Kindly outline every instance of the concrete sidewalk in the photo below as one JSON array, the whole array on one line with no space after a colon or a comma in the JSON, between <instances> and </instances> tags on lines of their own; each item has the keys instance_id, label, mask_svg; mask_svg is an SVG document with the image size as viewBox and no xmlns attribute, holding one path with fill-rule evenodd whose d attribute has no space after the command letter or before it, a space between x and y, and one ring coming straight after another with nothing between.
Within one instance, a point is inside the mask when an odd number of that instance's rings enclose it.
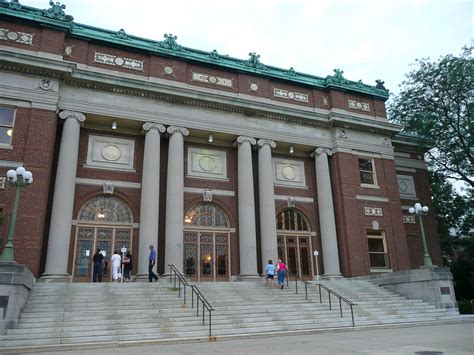
<instances>
[{"instance_id":1,"label":"concrete sidewalk","mask_svg":"<svg viewBox=\"0 0 474 355\"><path fill-rule=\"evenodd\" d=\"M296 336L287 336L232 340L224 341L192 343L149 345L87 350L75 350L73 352L39 353L34 354L57 354L61 353L72 354L95 354L100 353L101 355L124 354L225 354L327 354L335 355L344 354L422 354L428 355L441 354L474 354L474 323L465 323L461 324L449 324L425 326L415 326L399 328L390 328L316 334Z\"/></svg>"}]
</instances>

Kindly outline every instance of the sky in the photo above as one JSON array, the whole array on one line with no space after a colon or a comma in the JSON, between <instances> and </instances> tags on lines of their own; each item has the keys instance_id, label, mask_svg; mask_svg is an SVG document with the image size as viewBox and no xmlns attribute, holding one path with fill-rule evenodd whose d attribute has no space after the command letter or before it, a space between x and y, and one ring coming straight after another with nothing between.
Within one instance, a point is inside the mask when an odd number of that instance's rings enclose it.
<instances>
[{"instance_id":1,"label":"sky","mask_svg":"<svg viewBox=\"0 0 474 355\"><path fill-rule=\"evenodd\" d=\"M177 43L187 47L208 51L216 49L219 53L246 60L250 51L261 55L260 61L264 64L287 69L293 67L296 71L323 77L333 74L333 69L338 68L344 71L344 78L375 85L375 79L382 79L391 93L397 93L406 73L414 69L415 59L430 57L433 61L446 54L460 54L463 46L471 46L474 30L474 0L259 0L240 0L236 1L216 0L127 0L61 0L66 6L66 14L72 15L76 22L116 31L122 28L129 34L161 41L165 32L178 36ZM49 7L49 0L20 0L21 4L44 9Z\"/></svg>"}]
</instances>

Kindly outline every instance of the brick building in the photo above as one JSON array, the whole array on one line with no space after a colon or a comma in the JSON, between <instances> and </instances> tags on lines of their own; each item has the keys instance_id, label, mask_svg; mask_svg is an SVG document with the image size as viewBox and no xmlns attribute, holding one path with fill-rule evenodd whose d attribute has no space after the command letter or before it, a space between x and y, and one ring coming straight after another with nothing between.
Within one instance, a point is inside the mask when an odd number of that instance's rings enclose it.
<instances>
[{"instance_id":1,"label":"brick building","mask_svg":"<svg viewBox=\"0 0 474 355\"><path fill-rule=\"evenodd\" d=\"M122 30L115 32L75 23L58 3L43 11L13 2L0 4L0 176L21 164L34 173L34 183L22 194L14 239L16 260L25 265L38 277L91 281L91 255L99 246L108 258L114 249L129 248L134 256L134 275L147 276L148 245L158 246L158 272L165 273L171 263L197 281L223 281L260 274L267 260L280 257L287 261L290 271L310 279L319 274L348 277L416 268L422 264L423 252L418 223L407 211L416 202L431 206L426 167L415 140L399 133L401 127L387 121L384 104L389 94L380 81L374 86L348 80L339 69L325 78L265 65L254 52L245 60L183 47L172 34L159 41L135 37ZM429 250L435 264L443 264L432 212L425 219ZM8 223L14 192L0 179L0 210ZM4 225L1 240L7 240Z\"/></svg>"}]
</instances>

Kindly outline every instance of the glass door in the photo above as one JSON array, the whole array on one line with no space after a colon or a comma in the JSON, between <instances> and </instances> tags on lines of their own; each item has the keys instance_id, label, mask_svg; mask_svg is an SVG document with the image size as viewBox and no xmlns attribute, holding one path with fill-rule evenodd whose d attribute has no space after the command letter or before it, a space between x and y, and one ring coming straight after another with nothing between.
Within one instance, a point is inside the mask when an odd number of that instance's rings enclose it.
<instances>
[{"instance_id":1,"label":"glass door","mask_svg":"<svg viewBox=\"0 0 474 355\"><path fill-rule=\"evenodd\" d=\"M290 275L298 275L304 279L312 279L313 275L313 267L310 236L295 236L281 235L277 237L278 247L278 255L287 265L288 271Z\"/></svg>"},{"instance_id":2,"label":"glass door","mask_svg":"<svg viewBox=\"0 0 474 355\"><path fill-rule=\"evenodd\" d=\"M210 231L184 231L184 262L183 269L186 275L190 277L193 281L228 281L230 276L229 239L229 233L222 233Z\"/></svg>"},{"instance_id":3,"label":"glass door","mask_svg":"<svg viewBox=\"0 0 474 355\"><path fill-rule=\"evenodd\" d=\"M123 246L128 250L132 249L132 228L122 228L107 226L78 226L75 250L75 256L73 270L73 282L91 282L93 275L93 256L99 247L104 257L104 264L102 282L107 282L111 281L110 260L114 250L120 251Z\"/></svg>"}]
</instances>

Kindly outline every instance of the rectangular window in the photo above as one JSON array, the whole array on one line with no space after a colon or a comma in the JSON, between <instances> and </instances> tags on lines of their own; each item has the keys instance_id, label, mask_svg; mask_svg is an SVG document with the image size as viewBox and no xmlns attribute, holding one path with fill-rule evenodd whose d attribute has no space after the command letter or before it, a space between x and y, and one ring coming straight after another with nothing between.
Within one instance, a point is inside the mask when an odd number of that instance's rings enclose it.
<instances>
[{"instance_id":1,"label":"rectangular window","mask_svg":"<svg viewBox=\"0 0 474 355\"><path fill-rule=\"evenodd\" d=\"M387 250L386 245L385 236L383 232L373 231L369 231L367 234L370 264L370 269L388 269L389 267L388 263Z\"/></svg>"},{"instance_id":2,"label":"rectangular window","mask_svg":"<svg viewBox=\"0 0 474 355\"><path fill-rule=\"evenodd\" d=\"M0 107L0 145L10 145L13 133L14 122L15 114L15 109L4 107Z\"/></svg>"},{"instance_id":3,"label":"rectangular window","mask_svg":"<svg viewBox=\"0 0 474 355\"><path fill-rule=\"evenodd\" d=\"M358 158L359 166L361 184L364 185L376 186L377 184L375 170L375 166L374 162L372 158Z\"/></svg>"}]
</instances>

